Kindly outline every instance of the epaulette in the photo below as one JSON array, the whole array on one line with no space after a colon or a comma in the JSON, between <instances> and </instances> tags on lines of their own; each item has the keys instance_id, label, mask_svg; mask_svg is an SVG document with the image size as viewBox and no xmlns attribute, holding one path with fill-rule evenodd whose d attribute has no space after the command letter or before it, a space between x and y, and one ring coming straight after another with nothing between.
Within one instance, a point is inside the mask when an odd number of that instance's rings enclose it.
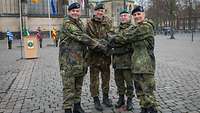
<instances>
[{"instance_id":1,"label":"epaulette","mask_svg":"<svg viewBox=\"0 0 200 113\"><path fill-rule=\"evenodd\" d=\"M93 20L93 18L91 18L87 20L87 23L91 24Z\"/></svg>"},{"instance_id":2,"label":"epaulette","mask_svg":"<svg viewBox=\"0 0 200 113\"><path fill-rule=\"evenodd\" d=\"M64 16L64 21L67 20L69 20L69 16Z\"/></svg>"},{"instance_id":3,"label":"epaulette","mask_svg":"<svg viewBox=\"0 0 200 113\"><path fill-rule=\"evenodd\" d=\"M153 21L148 19L149 20L145 20L144 23L149 25L150 26L151 26L154 30L155 26Z\"/></svg>"},{"instance_id":4,"label":"epaulette","mask_svg":"<svg viewBox=\"0 0 200 113\"><path fill-rule=\"evenodd\" d=\"M64 23L69 23L71 21L68 19L64 19Z\"/></svg>"},{"instance_id":5,"label":"epaulette","mask_svg":"<svg viewBox=\"0 0 200 113\"><path fill-rule=\"evenodd\" d=\"M153 28L153 26L149 23L145 21L146 22L143 22L142 26L146 28Z\"/></svg>"},{"instance_id":6,"label":"epaulette","mask_svg":"<svg viewBox=\"0 0 200 113\"><path fill-rule=\"evenodd\" d=\"M130 24L126 29L126 30L130 30L134 28L135 28L133 24Z\"/></svg>"},{"instance_id":7,"label":"epaulette","mask_svg":"<svg viewBox=\"0 0 200 113\"><path fill-rule=\"evenodd\" d=\"M104 18L103 22L108 24L109 22L111 25L112 21L108 16L104 16Z\"/></svg>"},{"instance_id":8,"label":"epaulette","mask_svg":"<svg viewBox=\"0 0 200 113\"><path fill-rule=\"evenodd\" d=\"M69 20L69 19L65 19L67 20L64 20L64 24L66 27L70 25L71 23L72 25L72 21Z\"/></svg>"}]
</instances>

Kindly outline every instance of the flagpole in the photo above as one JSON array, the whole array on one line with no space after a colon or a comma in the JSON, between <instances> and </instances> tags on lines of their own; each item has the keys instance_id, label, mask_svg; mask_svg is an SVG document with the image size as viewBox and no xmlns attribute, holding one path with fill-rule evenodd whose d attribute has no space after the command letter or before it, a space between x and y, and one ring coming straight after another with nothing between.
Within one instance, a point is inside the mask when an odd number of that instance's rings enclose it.
<instances>
[{"instance_id":1,"label":"flagpole","mask_svg":"<svg viewBox=\"0 0 200 113\"><path fill-rule=\"evenodd\" d=\"M51 22L50 11L51 13L50 8L50 0L48 0L48 12L49 24L49 34L51 40Z\"/></svg>"},{"instance_id":2,"label":"flagpole","mask_svg":"<svg viewBox=\"0 0 200 113\"><path fill-rule=\"evenodd\" d=\"M126 9L126 0L124 0L124 9Z\"/></svg>"},{"instance_id":3,"label":"flagpole","mask_svg":"<svg viewBox=\"0 0 200 113\"><path fill-rule=\"evenodd\" d=\"M19 0L19 7L20 11L19 9L20 15L20 35L21 39L20 39L21 53L21 58L19 59L23 59L22 46L22 38L23 40L22 31L22 7L21 0Z\"/></svg>"}]
</instances>

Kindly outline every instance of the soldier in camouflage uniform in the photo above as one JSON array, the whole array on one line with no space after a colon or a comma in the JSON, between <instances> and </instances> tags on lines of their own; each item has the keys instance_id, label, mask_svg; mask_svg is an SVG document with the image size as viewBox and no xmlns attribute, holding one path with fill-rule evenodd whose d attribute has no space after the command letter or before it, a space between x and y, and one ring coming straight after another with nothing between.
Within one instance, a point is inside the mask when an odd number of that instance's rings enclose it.
<instances>
[{"instance_id":1,"label":"soldier in camouflage uniform","mask_svg":"<svg viewBox=\"0 0 200 113\"><path fill-rule=\"evenodd\" d=\"M141 113L157 113L157 105L155 96L153 92L155 89L155 82L154 78L155 68L154 44L154 26L152 22L148 20L145 19L145 16L143 7L139 6L138 6L133 9L132 14L133 17L136 23L136 26L129 30L129 32L123 33L116 35L114 39L113 38L111 42L126 44L124 43L130 43L132 44L132 48L134 48L134 51L131 58L132 66L131 65L132 70L135 88L136 88L136 92L137 96L140 100L140 105L142 109Z\"/></svg>"},{"instance_id":2,"label":"soldier in camouflage uniform","mask_svg":"<svg viewBox=\"0 0 200 113\"><path fill-rule=\"evenodd\" d=\"M85 56L87 48L87 47L93 50L96 49L103 49L103 46L102 46L96 41L91 38L87 35L82 23L79 17L80 17L80 4L78 3L72 3L68 8L69 15L68 19L64 20L63 27L60 34L59 55L60 73L62 77L63 87L63 97L64 101L63 105L65 110L65 113L72 113L72 106L74 106L73 111L73 113L85 113L83 109L81 107L81 90L83 81L83 77L86 73L87 68L85 60Z\"/></svg>"},{"instance_id":3,"label":"soldier in camouflage uniform","mask_svg":"<svg viewBox=\"0 0 200 113\"><path fill-rule=\"evenodd\" d=\"M131 61L130 63L132 52L133 54L133 49L131 48L131 44L125 44L115 43L117 44L113 44L110 46L114 46L113 55L113 66L115 73L115 81L117 86L119 97L116 106L118 108L125 104L125 100L124 98L125 94L126 94L128 98L127 101L127 110L129 110L129 111L133 109L132 101L133 95L133 83L131 69ZM120 12L120 21L121 21L118 29L117 32L124 32L124 33L128 32L130 28L132 28L131 20L130 19L130 15L127 10L122 10L124 11ZM126 87L125 85L126 83Z\"/></svg>"},{"instance_id":4,"label":"soldier in camouflage uniform","mask_svg":"<svg viewBox=\"0 0 200 113\"><path fill-rule=\"evenodd\" d=\"M99 73L101 72L102 83L103 99L103 105L104 103L107 107L111 107L112 105L112 103L110 99L108 94L109 92L110 71L111 58L110 55L107 55L101 52L95 52L91 50L90 49L87 56L88 56L87 62L90 67L90 88L91 96L92 96L94 100L95 108L100 111L104 110L103 109L102 105L100 104L99 95ZM108 37L107 34L111 30L112 26L112 23L110 19L104 14L105 12L104 5L102 4L97 4L95 8L94 15L87 23L86 28L88 35L92 38L102 43L107 43L106 41Z\"/></svg>"}]
</instances>

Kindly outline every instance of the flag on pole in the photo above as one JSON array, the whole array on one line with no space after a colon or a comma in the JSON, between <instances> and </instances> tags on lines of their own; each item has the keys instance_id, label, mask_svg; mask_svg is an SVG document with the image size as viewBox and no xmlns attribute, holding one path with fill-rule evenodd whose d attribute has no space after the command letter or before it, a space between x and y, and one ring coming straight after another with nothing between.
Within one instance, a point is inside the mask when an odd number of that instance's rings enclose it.
<instances>
[{"instance_id":1,"label":"flag on pole","mask_svg":"<svg viewBox=\"0 0 200 113\"><path fill-rule=\"evenodd\" d=\"M81 7L84 11L85 4L85 0L81 0Z\"/></svg>"},{"instance_id":2,"label":"flag on pole","mask_svg":"<svg viewBox=\"0 0 200 113\"><path fill-rule=\"evenodd\" d=\"M25 37L30 36L30 34L28 30L29 29L24 28L22 32L23 36Z\"/></svg>"},{"instance_id":3,"label":"flag on pole","mask_svg":"<svg viewBox=\"0 0 200 113\"><path fill-rule=\"evenodd\" d=\"M56 1L55 0L51 0L51 4L52 14L55 15L56 15L57 11L56 10Z\"/></svg>"},{"instance_id":4,"label":"flag on pole","mask_svg":"<svg viewBox=\"0 0 200 113\"><path fill-rule=\"evenodd\" d=\"M39 3L40 0L31 0L32 2L32 3L36 4Z\"/></svg>"}]
</instances>

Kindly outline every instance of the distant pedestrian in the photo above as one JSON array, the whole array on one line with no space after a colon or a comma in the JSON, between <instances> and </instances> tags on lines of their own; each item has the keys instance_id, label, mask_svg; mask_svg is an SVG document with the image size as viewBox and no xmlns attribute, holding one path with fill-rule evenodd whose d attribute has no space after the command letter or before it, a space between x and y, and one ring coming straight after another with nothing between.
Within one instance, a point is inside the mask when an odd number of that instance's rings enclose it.
<instances>
[{"instance_id":1,"label":"distant pedestrian","mask_svg":"<svg viewBox=\"0 0 200 113\"><path fill-rule=\"evenodd\" d=\"M58 44L57 31L55 27L54 26L51 32L52 39L56 46L57 48Z\"/></svg>"},{"instance_id":2,"label":"distant pedestrian","mask_svg":"<svg viewBox=\"0 0 200 113\"><path fill-rule=\"evenodd\" d=\"M40 46L41 49L42 47L42 40L41 31L40 27L38 27L36 36L39 42Z\"/></svg>"},{"instance_id":3,"label":"distant pedestrian","mask_svg":"<svg viewBox=\"0 0 200 113\"><path fill-rule=\"evenodd\" d=\"M12 49L12 45L13 37L12 31L11 33L8 29L6 36L7 34L8 45L8 49Z\"/></svg>"},{"instance_id":4,"label":"distant pedestrian","mask_svg":"<svg viewBox=\"0 0 200 113\"><path fill-rule=\"evenodd\" d=\"M174 34L174 29L172 27L170 30L170 39L175 39Z\"/></svg>"}]
</instances>

